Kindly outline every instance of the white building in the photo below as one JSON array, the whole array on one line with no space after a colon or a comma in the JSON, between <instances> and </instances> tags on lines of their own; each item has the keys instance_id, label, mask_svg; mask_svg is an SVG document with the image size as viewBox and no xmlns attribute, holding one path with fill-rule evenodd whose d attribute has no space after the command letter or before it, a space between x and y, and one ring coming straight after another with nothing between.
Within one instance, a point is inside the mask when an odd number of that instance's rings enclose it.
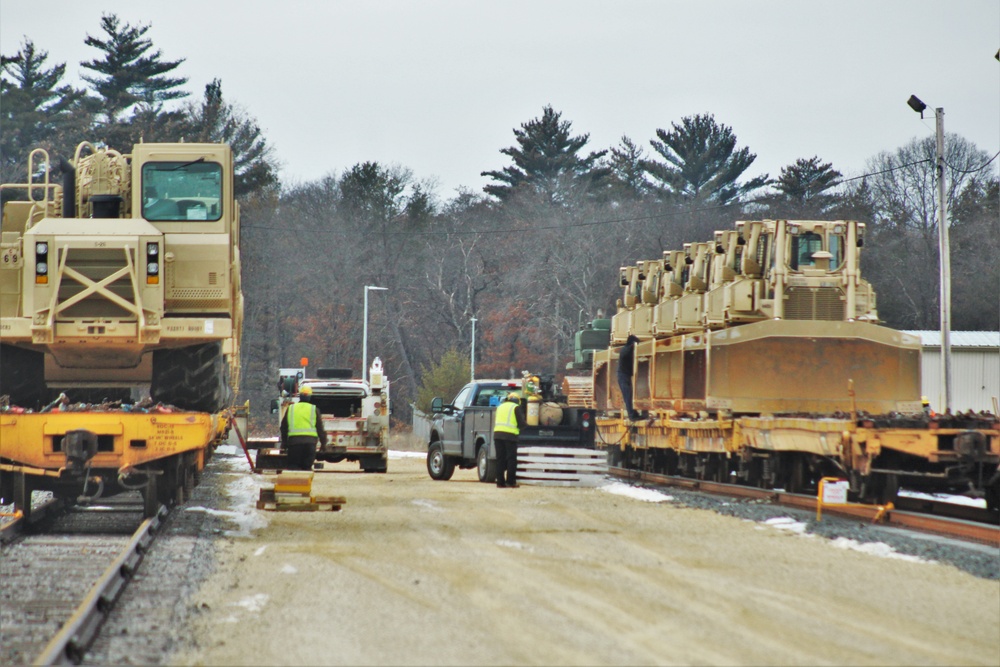
<instances>
[{"instance_id":1,"label":"white building","mask_svg":"<svg viewBox=\"0 0 1000 667\"><path fill-rule=\"evenodd\" d=\"M967 410L997 412L996 401L1000 400L1000 331L951 331L950 336L951 352L951 400L953 413ZM904 332L920 337L922 344L922 394L929 399L932 408L938 409L942 402L943 384L941 377L941 331L910 331Z\"/></svg>"}]
</instances>

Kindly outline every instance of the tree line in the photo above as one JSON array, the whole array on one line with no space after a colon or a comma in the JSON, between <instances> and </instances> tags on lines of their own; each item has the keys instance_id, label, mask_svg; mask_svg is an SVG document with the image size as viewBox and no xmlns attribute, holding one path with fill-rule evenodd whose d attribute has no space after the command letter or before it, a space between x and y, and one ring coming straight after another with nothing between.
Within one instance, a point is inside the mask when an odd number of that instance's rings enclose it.
<instances>
[{"instance_id":1,"label":"tree line","mask_svg":"<svg viewBox=\"0 0 1000 667\"><path fill-rule=\"evenodd\" d=\"M39 145L64 155L85 138L128 150L134 141L228 141L237 156L246 312L243 345L243 398L251 401L259 426L269 419L264 410L275 391L277 368L299 365L361 368L364 286L388 288L368 293L368 360L381 356L392 384L395 416L406 419L411 401L449 394L464 373L475 327L475 375L511 377L523 370L558 374L572 355L572 337L582 321L613 312L620 293L618 268L709 237L739 219L857 219L868 224L861 271L877 290L879 314L886 325L902 329L938 328L938 268L934 138L924 137L876 153L850 178L809 151L775 175L746 176L757 155L738 141L735 130L706 112L665 124L644 143L623 135L617 145L591 151L588 137L551 105L513 129L513 140L482 173L492 181L481 191L463 189L447 201L406 166L370 161L332 169L312 182L281 184L274 151L251 113L223 98L221 80L211 82L198 102L187 101L179 60L166 60L147 35L148 25L133 26L105 14L99 36L85 39L101 56L82 63L89 88L77 90L63 83L65 64L46 65L47 54L26 38L17 54L2 57L0 164L5 182L21 180L27 151ZM953 329L997 330L1000 320L1000 181L991 155L959 135L948 134L945 154L952 268Z\"/></svg>"}]
</instances>

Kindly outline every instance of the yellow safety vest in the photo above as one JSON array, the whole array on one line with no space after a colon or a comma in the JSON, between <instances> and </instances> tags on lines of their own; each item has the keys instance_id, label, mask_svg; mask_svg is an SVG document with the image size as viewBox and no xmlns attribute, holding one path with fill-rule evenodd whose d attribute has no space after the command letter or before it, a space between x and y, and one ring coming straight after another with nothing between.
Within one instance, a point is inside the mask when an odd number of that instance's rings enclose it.
<instances>
[{"instance_id":1,"label":"yellow safety vest","mask_svg":"<svg viewBox=\"0 0 1000 667\"><path fill-rule=\"evenodd\" d=\"M287 413L288 437L299 436L309 436L318 437L316 426L316 406L310 403L298 402L290 405Z\"/></svg>"},{"instance_id":2,"label":"yellow safety vest","mask_svg":"<svg viewBox=\"0 0 1000 667\"><path fill-rule=\"evenodd\" d=\"M494 432L498 432L509 433L515 435L519 434L515 413L515 409L518 407L518 403L506 400L497 407L494 428Z\"/></svg>"}]
</instances>

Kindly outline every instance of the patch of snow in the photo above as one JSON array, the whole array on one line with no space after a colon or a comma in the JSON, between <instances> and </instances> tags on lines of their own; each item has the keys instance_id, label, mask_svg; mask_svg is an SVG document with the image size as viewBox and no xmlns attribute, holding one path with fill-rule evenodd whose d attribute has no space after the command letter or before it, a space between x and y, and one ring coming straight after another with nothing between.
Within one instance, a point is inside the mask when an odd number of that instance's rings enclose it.
<instances>
[{"instance_id":1,"label":"patch of snow","mask_svg":"<svg viewBox=\"0 0 1000 667\"><path fill-rule=\"evenodd\" d=\"M267 544L263 546L259 547L253 554L255 557L263 554L267 548Z\"/></svg>"},{"instance_id":2,"label":"patch of snow","mask_svg":"<svg viewBox=\"0 0 1000 667\"><path fill-rule=\"evenodd\" d=\"M861 543L855 540L843 537L839 537L831 541L835 547L844 549L853 550L884 558L893 558L911 562L932 563L935 562L915 556L898 553L890 546L882 542Z\"/></svg>"},{"instance_id":3,"label":"patch of snow","mask_svg":"<svg viewBox=\"0 0 1000 667\"><path fill-rule=\"evenodd\" d=\"M533 552L533 548L522 543L516 541L508 540L498 540L496 544L503 547L524 551Z\"/></svg>"},{"instance_id":4,"label":"patch of snow","mask_svg":"<svg viewBox=\"0 0 1000 667\"><path fill-rule=\"evenodd\" d=\"M423 459L427 456L426 452L409 451L389 450L388 454L388 458L393 459L416 458Z\"/></svg>"},{"instance_id":5,"label":"patch of snow","mask_svg":"<svg viewBox=\"0 0 1000 667\"><path fill-rule=\"evenodd\" d=\"M444 511L441 507L437 506L433 501L422 499L415 499L411 501L412 504L422 508L428 510L436 512L440 512Z\"/></svg>"},{"instance_id":6,"label":"patch of snow","mask_svg":"<svg viewBox=\"0 0 1000 667\"><path fill-rule=\"evenodd\" d=\"M777 517L766 520L764 524L778 529L800 534L806 534L807 528L807 524L789 517Z\"/></svg>"},{"instance_id":7,"label":"patch of snow","mask_svg":"<svg viewBox=\"0 0 1000 667\"><path fill-rule=\"evenodd\" d=\"M263 593L259 593L250 596L239 601L230 604L230 606L236 606L241 607L252 613L258 613L263 610L269 599L268 595Z\"/></svg>"},{"instance_id":8,"label":"patch of snow","mask_svg":"<svg viewBox=\"0 0 1000 667\"><path fill-rule=\"evenodd\" d=\"M287 564L283 564L280 571L284 574L297 574L297 569L293 565Z\"/></svg>"},{"instance_id":9,"label":"patch of snow","mask_svg":"<svg viewBox=\"0 0 1000 667\"><path fill-rule=\"evenodd\" d=\"M658 502L673 501L673 497L652 489L628 485L621 482L611 482L598 487L600 490L616 495L620 495L647 502Z\"/></svg>"},{"instance_id":10,"label":"patch of snow","mask_svg":"<svg viewBox=\"0 0 1000 667\"><path fill-rule=\"evenodd\" d=\"M982 508L986 509L986 502L984 498L972 498L965 496L959 496L947 494L929 494L915 491L911 491L903 489L899 491L899 495L902 496L920 499L925 499L955 504Z\"/></svg>"}]
</instances>

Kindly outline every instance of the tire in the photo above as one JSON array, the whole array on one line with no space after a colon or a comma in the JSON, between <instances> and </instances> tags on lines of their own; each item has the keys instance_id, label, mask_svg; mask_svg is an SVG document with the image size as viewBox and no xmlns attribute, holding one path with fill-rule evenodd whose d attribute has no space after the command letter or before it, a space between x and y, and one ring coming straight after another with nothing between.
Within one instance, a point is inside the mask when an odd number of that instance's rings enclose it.
<instances>
[{"instance_id":1,"label":"tire","mask_svg":"<svg viewBox=\"0 0 1000 667\"><path fill-rule=\"evenodd\" d=\"M221 343L215 342L176 349L158 350L153 353L153 370L150 395L153 400L172 405L184 410L215 413L230 405L232 393L228 383L228 367L223 356Z\"/></svg>"},{"instance_id":2,"label":"tire","mask_svg":"<svg viewBox=\"0 0 1000 667\"><path fill-rule=\"evenodd\" d=\"M362 458L360 462L362 471L366 473L387 473L387 457L383 456L383 457L372 456Z\"/></svg>"},{"instance_id":3,"label":"tire","mask_svg":"<svg viewBox=\"0 0 1000 667\"><path fill-rule=\"evenodd\" d=\"M454 462L444 455L443 446L439 441L432 442L428 448L427 461L427 470L430 477L437 481L446 481L451 478L454 472Z\"/></svg>"},{"instance_id":4,"label":"tire","mask_svg":"<svg viewBox=\"0 0 1000 667\"><path fill-rule=\"evenodd\" d=\"M48 392L44 379L44 357L42 353L7 345L0 345L0 395L9 395L11 405L32 409L38 409L48 402Z\"/></svg>"},{"instance_id":5,"label":"tire","mask_svg":"<svg viewBox=\"0 0 1000 667\"><path fill-rule=\"evenodd\" d=\"M496 460L489 459L488 454L488 445L484 443L477 449L477 470L479 481L485 483L496 482Z\"/></svg>"}]
</instances>

